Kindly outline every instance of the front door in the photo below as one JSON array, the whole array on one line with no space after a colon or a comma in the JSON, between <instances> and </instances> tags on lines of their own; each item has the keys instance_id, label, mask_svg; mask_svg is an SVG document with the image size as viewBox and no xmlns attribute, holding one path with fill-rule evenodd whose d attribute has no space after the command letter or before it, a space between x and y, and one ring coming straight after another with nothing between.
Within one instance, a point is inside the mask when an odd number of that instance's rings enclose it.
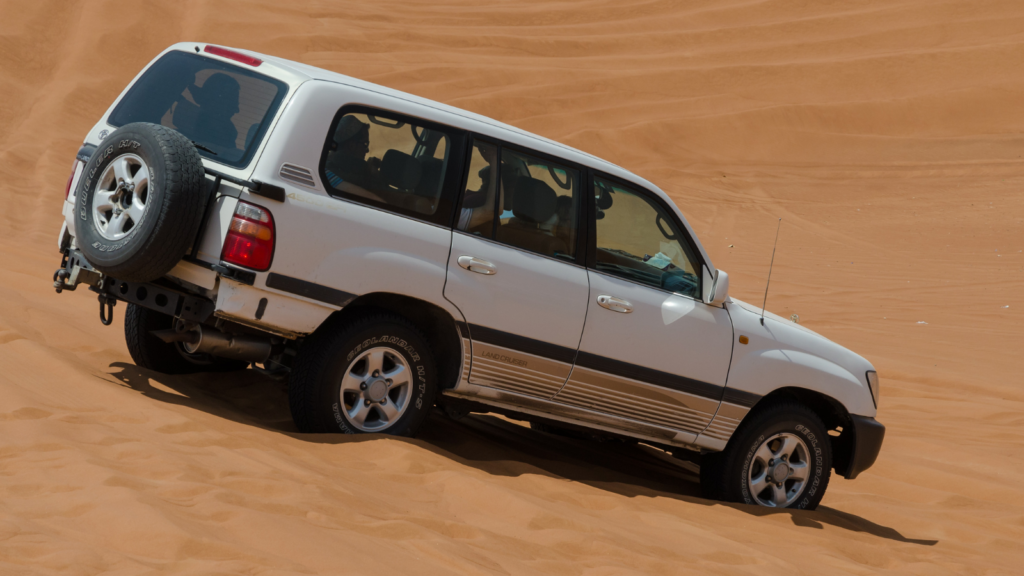
<instances>
[{"instance_id":1,"label":"front door","mask_svg":"<svg viewBox=\"0 0 1024 576\"><path fill-rule=\"evenodd\" d=\"M720 403L731 358L732 324L725 309L704 304L701 299L702 266L673 213L651 193L598 177L595 181L596 208L594 222L596 257L591 261L589 299L586 325L572 376L556 397L557 402L594 410L674 431L676 440L691 441L709 425Z\"/></svg>"},{"instance_id":2,"label":"front door","mask_svg":"<svg viewBox=\"0 0 1024 576\"><path fill-rule=\"evenodd\" d=\"M556 161L478 140L473 143L471 161L453 239L444 294L464 314L471 353L468 376L469 383L536 398L550 399L564 384L570 372L580 340L587 311L588 279L586 268L577 261L577 233L580 208L580 172Z\"/></svg>"}]
</instances>

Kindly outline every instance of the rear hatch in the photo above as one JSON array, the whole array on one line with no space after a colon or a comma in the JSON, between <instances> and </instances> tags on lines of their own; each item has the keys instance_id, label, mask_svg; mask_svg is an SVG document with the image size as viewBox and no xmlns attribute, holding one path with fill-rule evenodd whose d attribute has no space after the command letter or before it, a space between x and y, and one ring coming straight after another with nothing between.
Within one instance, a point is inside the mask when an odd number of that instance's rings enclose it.
<instances>
[{"instance_id":1,"label":"rear hatch","mask_svg":"<svg viewBox=\"0 0 1024 576\"><path fill-rule=\"evenodd\" d=\"M134 122L149 122L175 129L194 142L207 168L244 181L251 173L263 142L277 118L291 88L305 80L291 72L247 54L214 46L178 44L154 60L123 93L106 115L89 133L83 151L93 146L102 146L105 135L122 126ZM221 197L211 199L202 229L189 256L212 264L219 262L221 249L241 187L224 180L220 184ZM75 199L73 194L67 198L64 209L68 232L74 236L73 210ZM80 153L68 192L76 190L86 157Z\"/></svg>"}]
</instances>

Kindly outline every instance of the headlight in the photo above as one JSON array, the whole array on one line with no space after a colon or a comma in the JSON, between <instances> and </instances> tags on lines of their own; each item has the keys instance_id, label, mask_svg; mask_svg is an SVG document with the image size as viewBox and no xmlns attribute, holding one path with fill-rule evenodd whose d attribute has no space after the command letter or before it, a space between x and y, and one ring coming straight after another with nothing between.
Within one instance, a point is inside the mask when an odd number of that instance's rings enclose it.
<instances>
[{"instance_id":1,"label":"headlight","mask_svg":"<svg viewBox=\"0 0 1024 576\"><path fill-rule=\"evenodd\" d=\"M879 379L876 371L866 371L866 377L872 398L876 408L877 409L879 401Z\"/></svg>"}]
</instances>

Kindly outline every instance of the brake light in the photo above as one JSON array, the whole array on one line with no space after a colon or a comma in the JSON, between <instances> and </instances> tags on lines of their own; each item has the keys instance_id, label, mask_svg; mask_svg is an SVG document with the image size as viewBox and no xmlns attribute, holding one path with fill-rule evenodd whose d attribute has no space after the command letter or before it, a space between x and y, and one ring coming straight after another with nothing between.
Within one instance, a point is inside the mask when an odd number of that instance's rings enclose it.
<instances>
[{"instance_id":1,"label":"brake light","mask_svg":"<svg viewBox=\"0 0 1024 576\"><path fill-rule=\"evenodd\" d=\"M73 181L80 161L76 158L73 162L72 169L66 184L65 199L68 200Z\"/></svg>"},{"instance_id":2,"label":"brake light","mask_svg":"<svg viewBox=\"0 0 1024 576\"><path fill-rule=\"evenodd\" d=\"M274 250L275 230L273 218L269 211L261 207L239 201L229 227L222 251L221 260L258 271L264 271L269 269Z\"/></svg>"},{"instance_id":3,"label":"brake light","mask_svg":"<svg viewBox=\"0 0 1024 576\"><path fill-rule=\"evenodd\" d=\"M215 46L207 45L204 49L205 52L219 56L255 67L257 67L261 65L263 61L259 59L231 50L224 48Z\"/></svg>"}]
</instances>

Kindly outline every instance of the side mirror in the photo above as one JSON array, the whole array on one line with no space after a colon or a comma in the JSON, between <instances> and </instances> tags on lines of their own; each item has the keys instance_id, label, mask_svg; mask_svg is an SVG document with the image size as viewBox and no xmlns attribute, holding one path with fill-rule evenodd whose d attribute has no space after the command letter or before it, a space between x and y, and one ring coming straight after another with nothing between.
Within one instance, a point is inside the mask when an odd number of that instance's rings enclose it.
<instances>
[{"instance_id":1,"label":"side mirror","mask_svg":"<svg viewBox=\"0 0 1024 576\"><path fill-rule=\"evenodd\" d=\"M719 269L715 273L715 277L713 286L711 292L709 304L717 306L722 306L728 297L729 282L727 273Z\"/></svg>"}]
</instances>

